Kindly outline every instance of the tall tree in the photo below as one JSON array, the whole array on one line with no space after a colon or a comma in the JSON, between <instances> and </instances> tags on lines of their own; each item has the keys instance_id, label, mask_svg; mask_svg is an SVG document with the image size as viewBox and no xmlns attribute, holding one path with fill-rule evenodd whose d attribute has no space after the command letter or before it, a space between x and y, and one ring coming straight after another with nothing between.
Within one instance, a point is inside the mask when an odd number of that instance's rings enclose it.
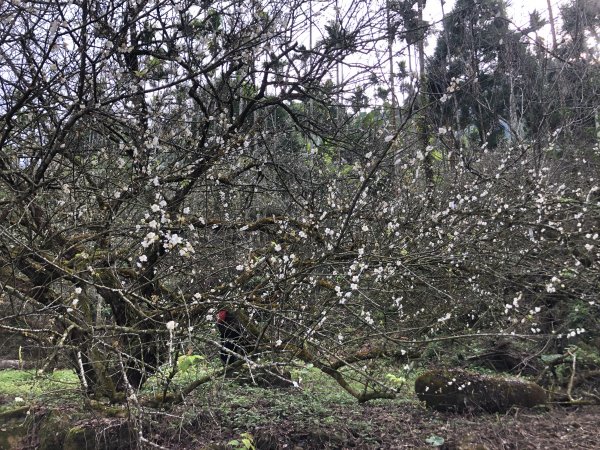
<instances>
[{"instance_id":1,"label":"tall tree","mask_svg":"<svg viewBox=\"0 0 600 450\"><path fill-rule=\"evenodd\" d=\"M227 302L234 291L247 289L253 273L275 268L271 259L279 252L269 243L278 236L283 244L310 224L303 222L305 214L320 216L321 181L316 180L309 154L303 153L303 138L343 143L340 125L330 113L346 88L341 82L326 89L331 72L350 54L372 46L371 26L383 29L384 15L375 13L370 20L358 20L357 9L340 18L326 36L310 50L298 43L298 36L312 28L311 17L303 13L307 2L205 2L200 9L195 2L110 2L89 0L75 5L54 0L26 7L19 2L4 2L1 8L3 25L0 37L2 69L0 73L1 112L2 243L0 253L5 291L33 307L34 317L51 319L36 332L41 343L62 342L84 386L92 393L112 397L139 387L166 362L176 324L194 326L220 302ZM259 301L291 296L271 280L273 292ZM319 112L310 114L299 104L309 100ZM269 237L245 240L243 236L255 233ZM287 166L299 164L292 172Z\"/></svg>"},{"instance_id":2,"label":"tall tree","mask_svg":"<svg viewBox=\"0 0 600 450\"><path fill-rule=\"evenodd\" d=\"M561 155L553 136L564 136L549 125L568 123L564 117L589 119L597 103L576 96L595 90L591 69L566 100L564 111L551 102L551 86L565 88L561 72L549 69L534 78L519 77L536 67L576 67L590 56L585 52L560 54L538 59L506 25L501 3L464 1L446 20L448 39L441 43L418 94L411 92L396 128L391 131L388 105L369 107L378 73L387 75L387 56L373 62L371 55L387 55L389 36L386 3L351 2L335 12L334 3L264 1L246 2L115 2L100 0L74 4L56 0L27 4L15 1L0 3L0 238L0 330L27 335L55 354L66 354L89 394L137 403L139 389L154 375L168 394L181 352L204 355L209 375L193 381L169 398L180 400L204 382L224 374L218 354L232 348L229 337L219 338L214 319L230 311L243 333L243 351L231 366L269 370L303 360L330 376L359 401L397 395L375 361L385 357L408 363L432 344L506 336L527 338L539 350L597 337L598 211L597 161L588 141L571 141L573 149ZM521 143L486 152L498 127L524 120L528 129ZM471 130L478 145L451 164L442 146L453 137L461 143ZM302 42L318 16L324 19L313 30L324 30L309 49ZM420 22L405 32L412 40L425 36ZM544 142L530 132L536 126L552 131ZM350 68L338 85L335 71L341 63ZM455 111L443 100L457 98Z\"/></svg>"},{"instance_id":3,"label":"tall tree","mask_svg":"<svg viewBox=\"0 0 600 450\"><path fill-rule=\"evenodd\" d=\"M509 23L504 2L495 0L476 2L469 0L460 0L455 4L454 8L445 18L443 22L444 29L442 37L438 42L427 69L431 91L435 98L442 99L438 110L441 115L441 126L452 126L455 119L463 134L476 133L480 145L484 143L494 145L504 133L498 116L509 118L509 108L504 94L508 92L507 79L502 75L506 65L507 50L512 52L515 44L519 46L519 36L509 30ZM457 102L445 102L448 97L455 97ZM455 115L452 111L454 105L458 108Z\"/></svg>"}]
</instances>

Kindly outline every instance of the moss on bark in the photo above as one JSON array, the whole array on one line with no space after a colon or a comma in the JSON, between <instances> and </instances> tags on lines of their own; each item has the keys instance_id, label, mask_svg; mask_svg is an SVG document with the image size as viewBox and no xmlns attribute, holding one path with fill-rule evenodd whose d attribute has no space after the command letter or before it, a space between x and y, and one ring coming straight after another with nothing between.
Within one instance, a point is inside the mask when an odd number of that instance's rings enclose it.
<instances>
[{"instance_id":1,"label":"moss on bark","mask_svg":"<svg viewBox=\"0 0 600 450\"><path fill-rule=\"evenodd\" d=\"M455 411L460 412L469 411L504 412L513 407L531 407L546 403L546 395L544 390L535 383L512 377L490 376L458 370L433 370L422 374L415 382L415 391L419 399L426 403L427 407L441 411Z\"/></svg>"}]
</instances>

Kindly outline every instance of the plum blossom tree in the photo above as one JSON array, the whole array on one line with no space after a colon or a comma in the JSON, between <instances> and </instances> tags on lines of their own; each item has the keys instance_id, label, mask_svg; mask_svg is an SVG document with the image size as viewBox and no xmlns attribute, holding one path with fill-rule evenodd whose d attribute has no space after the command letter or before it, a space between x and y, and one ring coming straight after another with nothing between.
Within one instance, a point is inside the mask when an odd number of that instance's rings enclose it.
<instances>
[{"instance_id":1,"label":"plum blossom tree","mask_svg":"<svg viewBox=\"0 0 600 450\"><path fill-rule=\"evenodd\" d=\"M168 386L181 354L213 356L215 372L184 387L175 399L224 372L217 359L221 347L215 327L217 310L235 311L248 342L237 364L270 370L299 361L313 364L360 401L396 395L378 369L377 360L389 356L407 363L433 342L492 336L521 336L545 342L562 342L584 336L597 325L598 211L597 154L583 147L558 158L559 132L543 152L532 153L527 141L490 152L482 146L456 158L446 151L453 130L429 126L424 149L415 122L417 91L407 99L393 128L384 106L355 100L358 85L367 94L386 63L389 41L385 2L355 2L332 16L327 1L309 7L307 1L136 1L85 0L76 4L48 0L27 5L11 0L0 5L0 123L0 277L3 307L0 328L6 332L27 334L55 354L65 354L89 394L133 401L149 377L155 375ZM312 46L304 42L315 17L324 19L323 34ZM574 316L575 308L585 308L590 314ZM432 108L420 97L419 109ZM341 78L340 64L348 68Z\"/></svg>"},{"instance_id":2,"label":"plum blossom tree","mask_svg":"<svg viewBox=\"0 0 600 450\"><path fill-rule=\"evenodd\" d=\"M322 206L324 197L337 195L327 176L336 146L350 153L356 145L344 132L345 120L337 104L353 82L332 84L331 71L351 54L368 53L378 42L379 13L363 18L355 5L324 30L328 30L311 49L301 43L310 25L306 2L247 2L88 1L75 4L51 1L27 5L13 0L2 5L1 137L2 203L2 279L4 296L12 302L6 329L26 333L57 352L65 352L89 393L117 399L119 393L135 390L182 348L171 344L174 338L214 345L212 311L225 304L245 311L254 322L274 323L274 315L297 321L308 330L313 319L293 318L302 301L296 299L294 280L307 278L317 263L304 261L316 251L292 252L304 241L323 241L315 225L327 215ZM268 344L275 335L268 328L255 345ZM355 62L354 78L371 68ZM311 14L324 14L330 5L324 3Z\"/></svg>"}]
</instances>

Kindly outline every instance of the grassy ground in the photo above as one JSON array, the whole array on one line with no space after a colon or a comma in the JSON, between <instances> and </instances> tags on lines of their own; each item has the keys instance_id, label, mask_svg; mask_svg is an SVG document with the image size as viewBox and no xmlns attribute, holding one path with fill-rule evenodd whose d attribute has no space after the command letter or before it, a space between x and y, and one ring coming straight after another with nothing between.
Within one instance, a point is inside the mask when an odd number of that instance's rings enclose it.
<instances>
[{"instance_id":1,"label":"grassy ground","mask_svg":"<svg viewBox=\"0 0 600 450\"><path fill-rule=\"evenodd\" d=\"M180 405L164 410L144 409L144 436L168 449L256 449L266 450L282 448L297 449L353 448L370 449L422 448L471 449L499 449L574 448L589 449L598 448L600 433L597 424L600 408L594 407L565 409L561 408L513 411L502 415L465 416L432 412L420 405L413 393L411 378L395 400L377 400L361 405L337 386L334 381L313 368L304 367L292 374L300 382L301 388L264 388L243 384L231 379L223 379L201 386ZM0 370L0 410L26 405L53 410L82 410L83 404L79 395L76 375L67 370L39 377L32 371ZM183 384L208 370L206 366L196 365L175 377L175 384ZM148 383L146 394L158 389L157 382ZM400 378L401 369L389 369L389 373ZM95 411L93 420L98 420L99 412Z\"/></svg>"},{"instance_id":2,"label":"grassy ground","mask_svg":"<svg viewBox=\"0 0 600 450\"><path fill-rule=\"evenodd\" d=\"M58 370L47 374L37 375L35 370L14 370L10 369L0 371L0 411L11 407L34 402L47 402L51 403L54 401L64 402L66 400L70 402L76 402L79 397L79 380L73 371L69 370Z\"/></svg>"}]
</instances>

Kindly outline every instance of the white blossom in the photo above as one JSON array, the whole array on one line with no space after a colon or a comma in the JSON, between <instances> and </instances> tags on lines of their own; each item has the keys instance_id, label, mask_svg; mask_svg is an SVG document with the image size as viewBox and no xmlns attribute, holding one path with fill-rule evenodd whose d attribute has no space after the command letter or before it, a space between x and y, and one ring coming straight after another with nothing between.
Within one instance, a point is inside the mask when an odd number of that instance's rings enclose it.
<instances>
[{"instance_id":1,"label":"white blossom","mask_svg":"<svg viewBox=\"0 0 600 450\"><path fill-rule=\"evenodd\" d=\"M179 250L179 255L185 257L189 256L190 254L195 253L195 251L192 245L188 242L186 242L184 247Z\"/></svg>"},{"instance_id":2,"label":"white blossom","mask_svg":"<svg viewBox=\"0 0 600 450\"><path fill-rule=\"evenodd\" d=\"M183 240L178 234L174 233L172 234L167 236L168 241L168 245L169 247L173 247L182 243L184 241Z\"/></svg>"},{"instance_id":3,"label":"white blossom","mask_svg":"<svg viewBox=\"0 0 600 450\"><path fill-rule=\"evenodd\" d=\"M450 319L451 317L451 313L447 313L446 315L442 317L437 319L438 322L443 323Z\"/></svg>"}]
</instances>

